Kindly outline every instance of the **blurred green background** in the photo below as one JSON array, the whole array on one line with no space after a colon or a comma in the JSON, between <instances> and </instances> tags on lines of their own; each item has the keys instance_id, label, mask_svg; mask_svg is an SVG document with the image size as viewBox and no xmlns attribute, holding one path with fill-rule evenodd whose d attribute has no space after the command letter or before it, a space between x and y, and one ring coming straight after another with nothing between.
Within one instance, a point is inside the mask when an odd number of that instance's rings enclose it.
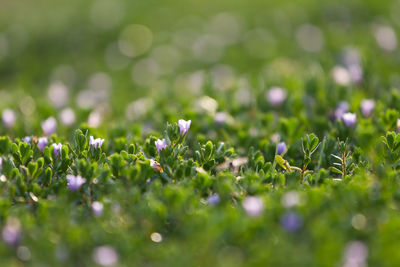
<instances>
[{"instance_id":1,"label":"blurred green background","mask_svg":"<svg viewBox=\"0 0 400 267\"><path fill-rule=\"evenodd\" d=\"M364 69L365 82L361 88L370 97L382 97L387 89L400 85L399 67L400 53L398 52L396 35L400 24L400 1L315 1L311 0L289 1L125 1L115 0L79 1L9 1L1 0L0 16L0 109L12 108L28 121L23 128L34 131L36 118L44 119L65 107L71 107L78 112L78 122L87 122L90 111L97 109L103 118L113 118L112 123L131 121L142 121L141 110L162 104L183 115L184 108L192 105L193 99L203 95L210 95L217 100L221 99L220 108L225 109L223 101L237 89L262 90L273 85L285 86L292 95L300 95L310 77L330 78L330 71L336 65L344 64L349 57L348 52L354 51ZM137 105L128 105L139 99L145 99ZM160 110L149 108L155 116ZM52 97L60 101L51 104ZM207 84L211 85L208 91L204 89Z\"/></svg>"}]
</instances>

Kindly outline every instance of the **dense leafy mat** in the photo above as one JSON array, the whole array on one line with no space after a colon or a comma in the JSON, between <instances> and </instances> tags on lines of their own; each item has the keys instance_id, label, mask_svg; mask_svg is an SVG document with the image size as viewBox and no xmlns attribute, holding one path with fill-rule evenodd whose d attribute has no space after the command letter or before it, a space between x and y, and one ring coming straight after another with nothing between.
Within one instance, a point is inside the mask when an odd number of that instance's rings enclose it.
<instances>
[{"instance_id":1,"label":"dense leafy mat","mask_svg":"<svg viewBox=\"0 0 400 267\"><path fill-rule=\"evenodd\" d=\"M400 5L398 1L313 1L227 1L110 1L33 1L6 1L0 9L0 222L1 229L0 266L94 266L400 266L400 231L400 133L400 94L398 33Z\"/></svg>"}]
</instances>

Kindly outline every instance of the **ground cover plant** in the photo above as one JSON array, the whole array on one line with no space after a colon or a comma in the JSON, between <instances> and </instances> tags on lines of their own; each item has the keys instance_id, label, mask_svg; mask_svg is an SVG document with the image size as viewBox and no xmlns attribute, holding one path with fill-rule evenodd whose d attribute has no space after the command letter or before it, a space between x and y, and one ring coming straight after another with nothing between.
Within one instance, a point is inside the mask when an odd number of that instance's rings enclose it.
<instances>
[{"instance_id":1,"label":"ground cover plant","mask_svg":"<svg viewBox=\"0 0 400 267\"><path fill-rule=\"evenodd\" d=\"M153 1L98 0L94 1L3 1L0 6L0 266L353 266L399 266L400 209L400 104L399 1L319 1L311 0L289 1Z\"/></svg>"}]
</instances>

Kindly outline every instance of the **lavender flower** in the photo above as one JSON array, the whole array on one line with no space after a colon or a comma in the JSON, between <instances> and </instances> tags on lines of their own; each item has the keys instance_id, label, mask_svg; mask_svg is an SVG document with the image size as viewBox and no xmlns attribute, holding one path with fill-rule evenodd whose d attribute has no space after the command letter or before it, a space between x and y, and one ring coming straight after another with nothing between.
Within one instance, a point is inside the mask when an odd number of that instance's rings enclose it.
<instances>
[{"instance_id":1,"label":"lavender flower","mask_svg":"<svg viewBox=\"0 0 400 267\"><path fill-rule=\"evenodd\" d=\"M166 140L164 139L161 140L159 139L155 141L156 148L158 153L161 153L159 152L167 147L167 145Z\"/></svg>"},{"instance_id":2,"label":"lavender flower","mask_svg":"<svg viewBox=\"0 0 400 267\"><path fill-rule=\"evenodd\" d=\"M217 112L214 117L215 121L218 125L222 125L226 123L228 117L227 113L223 112Z\"/></svg>"},{"instance_id":3,"label":"lavender flower","mask_svg":"<svg viewBox=\"0 0 400 267\"><path fill-rule=\"evenodd\" d=\"M94 139L93 135L92 137L91 135L90 138L89 145L93 147L95 148L93 149L101 148L101 147L105 140L100 138Z\"/></svg>"},{"instance_id":4,"label":"lavender flower","mask_svg":"<svg viewBox=\"0 0 400 267\"><path fill-rule=\"evenodd\" d=\"M282 104L285 101L287 94L285 90L279 87L273 87L269 89L266 95L267 99L268 102L273 106L278 106Z\"/></svg>"},{"instance_id":5,"label":"lavender flower","mask_svg":"<svg viewBox=\"0 0 400 267\"><path fill-rule=\"evenodd\" d=\"M280 155L281 155L286 151L287 147L285 143L286 142L280 142L278 143L277 154Z\"/></svg>"},{"instance_id":6,"label":"lavender flower","mask_svg":"<svg viewBox=\"0 0 400 267\"><path fill-rule=\"evenodd\" d=\"M16 115L15 115L14 111L13 111L9 109L4 109L2 113L2 120L4 125L8 128L12 127L15 123L16 119Z\"/></svg>"},{"instance_id":7,"label":"lavender flower","mask_svg":"<svg viewBox=\"0 0 400 267\"><path fill-rule=\"evenodd\" d=\"M38 140L38 147L41 152L43 152L44 149L48 142L48 141L47 137L40 137Z\"/></svg>"},{"instance_id":8,"label":"lavender flower","mask_svg":"<svg viewBox=\"0 0 400 267\"><path fill-rule=\"evenodd\" d=\"M351 79L354 83L359 84L363 79L363 70L361 66L362 65L356 64L351 64L347 66Z\"/></svg>"},{"instance_id":9,"label":"lavender flower","mask_svg":"<svg viewBox=\"0 0 400 267\"><path fill-rule=\"evenodd\" d=\"M24 139L24 142L28 144L31 142L31 137L30 136L26 136Z\"/></svg>"},{"instance_id":10,"label":"lavender flower","mask_svg":"<svg viewBox=\"0 0 400 267\"><path fill-rule=\"evenodd\" d=\"M56 131L57 127L57 122L55 118L53 117L49 117L48 119L44 120L41 124L42 129L45 135L50 135L54 133Z\"/></svg>"},{"instance_id":11,"label":"lavender flower","mask_svg":"<svg viewBox=\"0 0 400 267\"><path fill-rule=\"evenodd\" d=\"M340 101L335 111L334 117L335 117L334 119L336 120L341 119L344 113L348 112L350 106L349 105L346 101Z\"/></svg>"},{"instance_id":12,"label":"lavender flower","mask_svg":"<svg viewBox=\"0 0 400 267\"><path fill-rule=\"evenodd\" d=\"M258 216L262 213L264 206L262 199L259 197L250 196L245 198L242 205L245 210L247 214L253 217Z\"/></svg>"},{"instance_id":13,"label":"lavender flower","mask_svg":"<svg viewBox=\"0 0 400 267\"><path fill-rule=\"evenodd\" d=\"M358 241L353 241L349 243L348 243L345 249L344 254L344 262L343 266L345 267L360 266L366 266L366 262L368 255L368 249L364 242Z\"/></svg>"},{"instance_id":14,"label":"lavender flower","mask_svg":"<svg viewBox=\"0 0 400 267\"><path fill-rule=\"evenodd\" d=\"M361 111L364 117L368 117L370 116L372 112L375 107L375 101L371 99L364 99L361 103Z\"/></svg>"},{"instance_id":15,"label":"lavender flower","mask_svg":"<svg viewBox=\"0 0 400 267\"><path fill-rule=\"evenodd\" d=\"M286 212L281 218L281 224L284 229L289 232L294 232L301 228L301 227L303 223L302 219L295 213L293 212Z\"/></svg>"},{"instance_id":16,"label":"lavender flower","mask_svg":"<svg viewBox=\"0 0 400 267\"><path fill-rule=\"evenodd\" d=\"M189 129L191 124L191 120L186 121L181 119L181 120L178 121L179 128L181 136L184 136L187 132Z\"/></svg>"},{"instance_id":17,"label":"lavender flower","mask_svg":"<svg viewBox=\"0 0 400 267\"><path fill-rule=\"evenodd\" d=\"M58 143L54 143L53 146L54 153L56 158L61 154L62 148L62 144L60 143L56 144Z\"/></svg>"},{"instance_id":18,"label":"lavender flower","mask_svg":"<svg viewBox=\"0 0 400 267\"><path fill-rule=\"evenodd\" d=\"M349 112L342 115L342 120L344 124L348 127L353 127L355 125L356 121L356 115L355 113L351 113Z\"/></svg>"},{"instance_id":19,"label":"lavender flower","mask_svg":"<svg viewBox=\"0 0 400 267\"><path fill-rule=\"evenodd\" d=\"M86 179L81 177L80 175L76 176L68 174L66 178L67 180L67 185L70 190L71 191L73 192L77 190L85 183L86 183Z\"/></svg>"},{"instance_id":20,"label":"lavender flower","mask_svg":"<svg viewBox=\"0 0 400 267\"><path fill-rule=\"evenodd\" d=\"M101 216L103 213L103 208L104 208L102 203L98 201L94 201L91 206L93 213L97 216Z\"/></svg>"},{"instance_id":21,"label":"lavender flower","mask_svg":"<svg viewBox=\"0 0 400 267\"><path fill-rule=\"evenodd\" d=\"M207 204L208 203L211 205L215 205L219 203L220 202L220 198L218 194L214 194L214 195L209 196L207 200Z\"/></svg>"},{"instance_id":22,"label":"lavender flower","mask_svg":"<svg viewBox=\"0 0 400 267\"><path fill-rule=\"evenodd\" d=\"M21 233L20 228L21 228L19 220L15 218L11 217L9 219L8 217L6 224L2 230L2 238L5 243L9 245L14 246L18 244L21 238Z\"/></svg>"},{"instance_id":23,"label":"lavender flower","mask_svg":"<svg viewBox=\"0 0 400 267\"><path fill-rule=\"evenodd\" d=\"M93 252L92 256L94 261L99 265L104 266L111 266L117 264L119 256L115 249L111 246L105 245L106 246L101 246L96 248Z\"/></svg>"}]
</instances>

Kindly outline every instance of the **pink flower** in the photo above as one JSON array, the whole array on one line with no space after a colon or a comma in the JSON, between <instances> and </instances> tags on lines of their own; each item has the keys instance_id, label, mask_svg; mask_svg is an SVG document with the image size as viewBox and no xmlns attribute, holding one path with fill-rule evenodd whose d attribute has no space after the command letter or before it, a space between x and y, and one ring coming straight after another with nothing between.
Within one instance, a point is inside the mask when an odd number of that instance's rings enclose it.
<instances>
[{"instance_id":1,"label":"pink flower","mask_svg":"<svg viewBox=\"0 0 400 267\"><path fill-rule=\"evenodd\" d=\"M167 147L167 145L166 140L164 139L161 140L159 139L155 141L156 148L158 153L161 153L159 152Z\"/></svg>"}]
</instances>

